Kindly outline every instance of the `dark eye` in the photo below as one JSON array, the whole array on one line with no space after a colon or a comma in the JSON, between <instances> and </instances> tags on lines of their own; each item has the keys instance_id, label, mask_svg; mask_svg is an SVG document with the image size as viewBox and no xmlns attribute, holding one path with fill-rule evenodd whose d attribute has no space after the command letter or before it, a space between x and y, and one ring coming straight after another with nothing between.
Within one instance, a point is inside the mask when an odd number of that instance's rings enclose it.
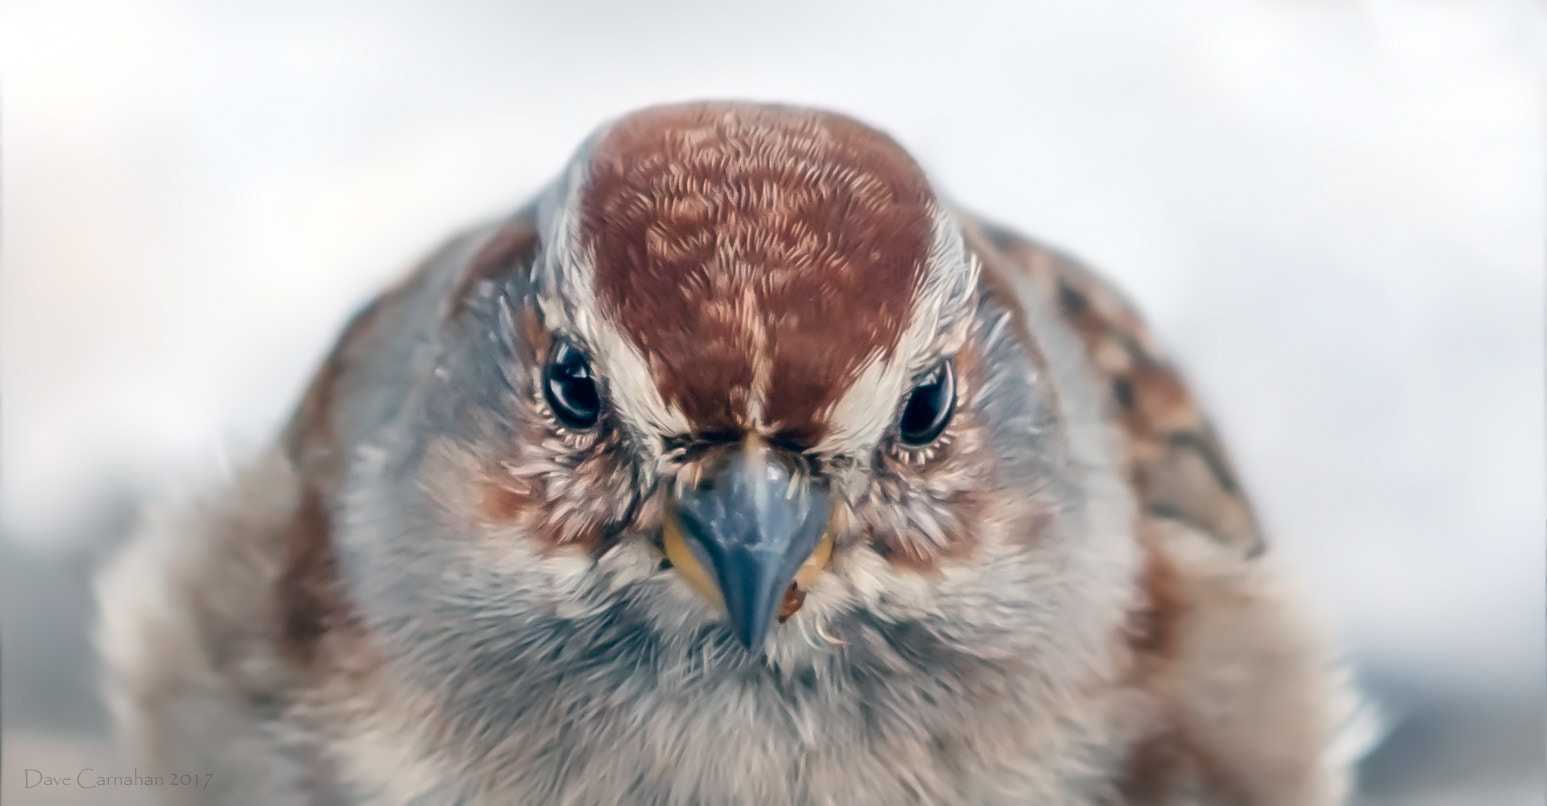
<instances>
[{"instance_id":1,"label":"dark eye","mask_svg":"<svg viewBox=\"0 0 1547 806\"><path fill-rule=\"evenodd\" d=\"M953 414L955 405L954 376L949 362L942 365L912 390L904 408L898 428L903 442L911 446L921 446L929 444L939 437Z\"/></svg>"},{"instance_id":2,"label":"dark eye","mask_svg":"<svg viewBox=\"0 0 1547 806\"><path fill-rule=\"evenodd\" d=\"M546 400L560 421L567 427L578 430L588 429L596 424L600 413L601 399L589 362L582 352L567 342L560 341L554 351L544 371L543 383Z\"/></svg>"}]
</instances>

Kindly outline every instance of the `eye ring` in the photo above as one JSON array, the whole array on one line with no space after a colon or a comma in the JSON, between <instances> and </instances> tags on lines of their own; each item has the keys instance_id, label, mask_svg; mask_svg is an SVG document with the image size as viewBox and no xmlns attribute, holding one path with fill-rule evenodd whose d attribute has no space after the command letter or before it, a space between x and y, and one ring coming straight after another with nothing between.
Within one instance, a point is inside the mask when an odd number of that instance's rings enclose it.
<instances>
[{"instance_id":1,"label":"eye ring","mask_svg":"<svg viewBox=\"0 0 1547 806\"><path fill-rule=\"evenodd\" d=\"M559 340L542 372L543 390L547 404L562 424L574 430L586 430L596 426L601 414L601 395L589 360L583 352L566 340Z\"/></svg>"},{"instance_id":2,"label":"eye ring","mask_svg":"<svg viewBox=\"0 0 1547 806\"><path fill-rule=\"evenodd\" d=\"M953 416L956 405L956 395L954 373L950 362L946 361L914 387L910 393L898 422L898 432L903 443L911 447L921 447L931 444L940 437Z\"/></svg>"}]
</instances>

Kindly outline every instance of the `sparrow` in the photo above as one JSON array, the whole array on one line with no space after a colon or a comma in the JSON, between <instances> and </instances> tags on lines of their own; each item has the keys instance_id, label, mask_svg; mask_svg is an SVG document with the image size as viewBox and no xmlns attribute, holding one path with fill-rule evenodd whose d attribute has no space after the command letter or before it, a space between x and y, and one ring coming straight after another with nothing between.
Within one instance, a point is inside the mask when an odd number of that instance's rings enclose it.
<instances>
[{"instance_id":1,"label":"sparrow","mask_svg":"<svg viewBox=\"0 0 1547 806\"><path fill-rule=\"evenodd\" d=\"M1337 650L1269 550L1237 473L1183 378L1123 295L1075 259L983 219L938 193L917 162L889 136L835 111L717 101L644 108L601 126L532 203L454 236L351 318L279 436L195 497L156 509L98 582L106 696L126 744L155 769L199 774L205 785L163 793L193 802L471 804L1334 804L1350 790L1349 764L1333 750L1354 698Z\"/></svg>"}]
</instances>

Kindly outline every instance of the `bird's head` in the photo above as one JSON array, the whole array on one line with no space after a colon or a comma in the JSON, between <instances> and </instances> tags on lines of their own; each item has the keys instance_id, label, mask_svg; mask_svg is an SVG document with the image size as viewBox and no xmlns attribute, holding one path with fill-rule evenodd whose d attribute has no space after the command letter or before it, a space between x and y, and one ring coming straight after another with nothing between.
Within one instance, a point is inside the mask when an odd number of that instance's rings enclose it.
<instances>
[{"instance_id":1,"label":"bird's head","mask_svg":"<svg viewBox=\"0 0 1547 806\"><path fill-rule=\"evenodd\" d=\"M908 155L884 135L842 116L785 107L715 104L650 108L601 129L539 200L513 217L455 241L355 321L292 434L304 461L308 439L335 447L310 451L333 511L340 576L364 619L390 650L452 681L480 669L473 693L495 693L502 668L606 676L623 669L664 671L673 657L704 675L716 669L866 667L876 674L954 659L1093 658L1118 611L1116 585L1095 584L1128 573L1122 550L1098 533L1082 477L1094 455L1065 414L1034 321L1009 278L986 275L972 240Z\"/></svg>"}]
</instances>

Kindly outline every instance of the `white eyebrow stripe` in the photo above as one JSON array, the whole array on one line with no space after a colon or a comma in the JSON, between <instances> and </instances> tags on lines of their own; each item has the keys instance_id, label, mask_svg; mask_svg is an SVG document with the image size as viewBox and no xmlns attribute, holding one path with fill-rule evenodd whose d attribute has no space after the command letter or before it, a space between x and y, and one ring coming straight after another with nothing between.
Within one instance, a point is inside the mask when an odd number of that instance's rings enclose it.
<instances>
[{"instance_id":1,"label":"white eyebrow stripe","mask_svg":"<svg viewBox=\"0 0 1547 806\"><path fill-rule=\"evenodd\" d=\"M546 241L536 272L538 304L548 328L570 332L592 351L592 358L617 411L629 429L650 439L688 431L690 425L684 414L661 397L652 371L641 351L602 314L595 289L594 254L582 245L579 233L581 192L588 178L586 165L594 137L581 148L563 177L549 189L539 207L539 229Z\"/></svg>"},{"instance_id":2,"label":"white eyebrow stripe","mask_svg":"<svg viewBox=\"0 0 1547 806\"><path fill-rule=\"evenodd\" d=\"M861 455L869 453L891 425L910 381L940 357L954 353L964 341L971 319L968 307L980 270L977 259L968 253L958 222L938 203L933 210L933 240L925 271L919 283L908 325L888 360L875 353L864 363L843 395L835 402L828 413L829 431L815 449L826 455Z\"/></svg>"}]
</instances>

